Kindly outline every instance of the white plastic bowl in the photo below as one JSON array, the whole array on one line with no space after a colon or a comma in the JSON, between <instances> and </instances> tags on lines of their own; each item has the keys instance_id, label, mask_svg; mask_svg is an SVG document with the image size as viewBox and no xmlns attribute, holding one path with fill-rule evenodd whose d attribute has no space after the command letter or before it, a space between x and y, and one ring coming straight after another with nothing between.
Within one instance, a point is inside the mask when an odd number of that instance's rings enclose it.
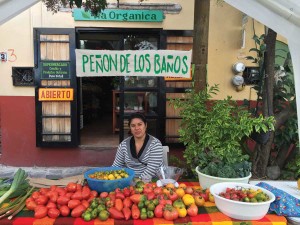
<instances>
[{"instance_id":1,"label":"white plastic bowl","mask_svg":"<svg viewBox=\"0 0 300 225\"><path fill-rule=\"evenodd\" d=\"M222 182L224 183L219 183L215 184L210 187L210 192L214 197L216 206L221 212L230 217L235 219L242 220L258 220L264 217L267 213L269 209L270 205L275 199L275 195L269 191L263 188L254 185L242 183ZM250 188L255 190L260 189L269 196L269 200L265 202L255 202L257 203L249 202L242 202L230 200L219 196L219 193L226 191L226 188L234 188L237 187Z\"/></svg>"},{"instance_id":2,"label":"white plastic bowl","mask_svg":"<svg viewBox=\"0 0 300 225\"><path fill-rule=\"evenodd\" d=\"M198 167L196 167L196 171L198 175L200 185L203 189L210 188L211 185L222 182L227 182L244 183L249 183L249 179L250 179L252 175L250 172L249 176L240 178L228 178L216 177L208 175L205 174L200 172L198 169Z\"/></svg>"}]
</instances>

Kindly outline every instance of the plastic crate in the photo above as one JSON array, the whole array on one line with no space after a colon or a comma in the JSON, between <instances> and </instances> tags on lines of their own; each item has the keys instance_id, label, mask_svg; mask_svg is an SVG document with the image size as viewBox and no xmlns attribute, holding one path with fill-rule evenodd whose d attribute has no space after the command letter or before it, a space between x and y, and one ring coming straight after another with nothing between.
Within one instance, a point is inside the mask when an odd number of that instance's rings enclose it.
<instances>
[{"instance_id":1,"label":"plastic crate","mask_svg":"<svg viewBox=\"0 0 300 225\"><path fill-rule=\"evenodd\" d=\"M135 175L135 174L134 170L128 168L114 167L99 167L101 168L96 168L89 170L84 173L84 177L87 181L88 185L89 186L91 190L95 190L99 193L104 192L109 192L113 191L117 188L124 188L130 186L131 183ZM123 169L127 172L129 176L126 178L119 179L113 180L102 180L90 178L89 175L95 173L95 172L104 171L120 170Z\"/></svg>"}]
</instances>

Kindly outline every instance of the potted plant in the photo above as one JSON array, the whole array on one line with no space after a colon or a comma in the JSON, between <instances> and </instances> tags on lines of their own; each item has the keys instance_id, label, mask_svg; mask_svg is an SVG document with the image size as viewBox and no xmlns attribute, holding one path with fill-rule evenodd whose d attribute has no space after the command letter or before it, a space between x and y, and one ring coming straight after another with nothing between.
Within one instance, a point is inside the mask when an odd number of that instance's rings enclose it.
<instances>
[{"instance_id":1,"label":"potted plant","mask_svg":"<svg viewBox=\"0 0 300 225\"><path fill-rule=\"evenodd\" d=\"M183 99L177 99L171 100L171 104L176 108L180 109L180 115L182 118L181 128L179 130L180 139L186 147L183 155L187 162L189 169L198 173L201 186L205 189L215 182L226 181L229 177L232 181L243 182L248 182L251 175L251 163L249 160L249 155L245 154L242 147L242 144L245 138L249 137L254 130L258 132L263 131L267 131L274 128L274 117L265 118L261 115L257 117L252 117L250 112L243 106L239 106L229 95L226 99L213 101L213 97L219 90L217 85L215 85L197 93L193 89L187 94L187 98ZM203 178L202 173L208 180Z\"/></svg>"}]
</instances>

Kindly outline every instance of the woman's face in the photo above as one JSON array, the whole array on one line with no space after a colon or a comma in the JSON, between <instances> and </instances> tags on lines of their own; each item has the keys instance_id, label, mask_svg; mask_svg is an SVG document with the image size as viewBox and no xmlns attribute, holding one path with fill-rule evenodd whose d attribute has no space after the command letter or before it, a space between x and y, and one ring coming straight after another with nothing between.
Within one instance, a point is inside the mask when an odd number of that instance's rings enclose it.
<instances>
[{"instance_id":1,"label":"woman's face","mask_svg":"<svg viewBox=\"0 0 300 225\"><path fill-rule=\"evenodd\" d=\"M139 138L143 137L145 135L147 126L142 120L138 118L135 118L131 120L130 127L131 132L134 137Z\"/></svg>"}]
</instances>

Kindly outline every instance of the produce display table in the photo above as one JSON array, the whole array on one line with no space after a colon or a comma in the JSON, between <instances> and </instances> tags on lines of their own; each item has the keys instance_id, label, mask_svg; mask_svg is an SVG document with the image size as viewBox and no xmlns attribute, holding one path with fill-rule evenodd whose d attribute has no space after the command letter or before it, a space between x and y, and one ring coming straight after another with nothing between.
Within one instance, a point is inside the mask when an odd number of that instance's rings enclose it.
<instances>
[{"instance_id":1,"label":"produce display table","mask_svg":"<svg viewBox=\"0 0 300 225\"><path fill-rule=\"evenodd\" d=\"M214 203L206 202L204 207L198 207L198 215L194 217L187 216L173 221L168 221L164 219L160 218L156 218L144 220L119 220L109 219L103 222L97 219L87 222L80 218L64 217L60 217L56 219L52 219L47 217L42 219L35 219L33 216L33 211L29 211L25 210L18 214L14 219L10 220L6 218L0 220L0 225L96 225L100 224L113 225L138 225L142 224L146 225L171 224L178 224L201 225L231 225L229 224L236 225L241 224L248 225L270 225L274 224L279 225L286 225L287 221L285 217L274 214L268 214L260 220L254 221L241 221L232 219L220 212L217 208ZM199 187L199 182L182 182L189 186Z\"/></svg>"}]
</instances>

